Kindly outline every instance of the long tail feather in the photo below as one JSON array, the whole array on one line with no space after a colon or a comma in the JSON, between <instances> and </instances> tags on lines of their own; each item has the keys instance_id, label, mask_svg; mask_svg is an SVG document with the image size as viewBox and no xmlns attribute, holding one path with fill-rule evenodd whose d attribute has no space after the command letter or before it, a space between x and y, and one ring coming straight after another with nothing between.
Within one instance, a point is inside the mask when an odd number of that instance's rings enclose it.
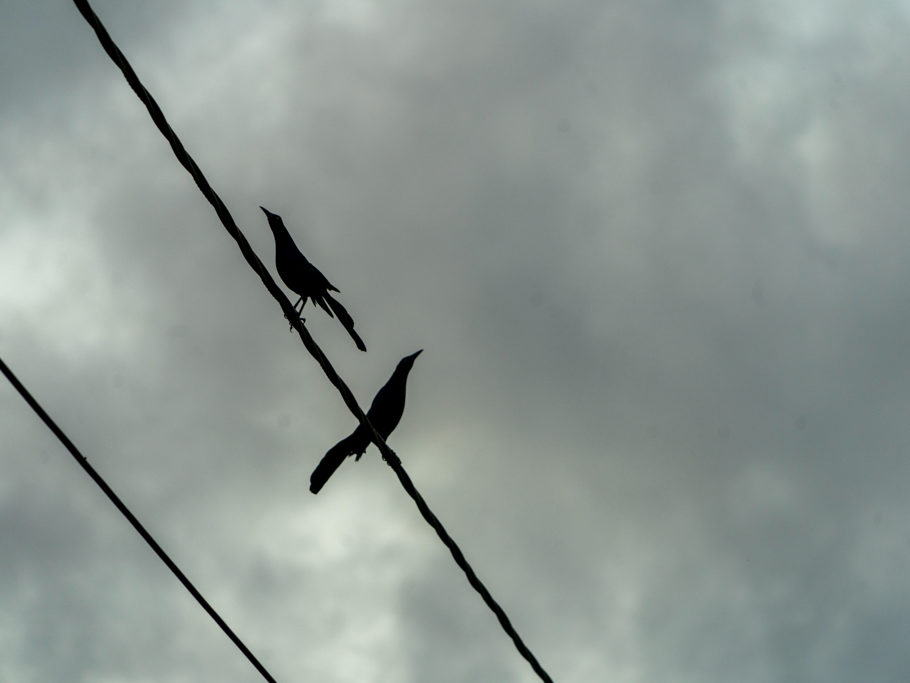
<instances>
[{"instance_id":1,"label":"long tail feather","mask_svg":"<svg viewBox=\"0 0 910 683\"><path fill-rule=\"evenodd\" d=\"M318 493L332 475L340 466L348 456L357 452L363 440L355 429L355 432L343 439L327 451L311 475L310 484L310 491L314 494Z\"/></svg>"},{"instance_id":2,"label":"long tail feather","mask_svg":"<svg viewBox=\"0 0 910 683\"><path fill-rule=\"evenodd\" d=\"M325 298L321 296L316 296L312 297L313 301L317 304L331 317L335 317L331 309L327 303L325 299L331 297L326 293Z\"/></svg>"},{"instance_id":3,"label":"long tail feather","mask_svg":"<svg viewBox=\"0 0 910 683\"><path fill-rule=\"evenodd\" d=\"M343 305L329 294L326 292L325 299L335 315L348 332L354 341L358 349L362 351L366 351L366 345L354 329L354 321Z\"/></svg>"}]
</instances>

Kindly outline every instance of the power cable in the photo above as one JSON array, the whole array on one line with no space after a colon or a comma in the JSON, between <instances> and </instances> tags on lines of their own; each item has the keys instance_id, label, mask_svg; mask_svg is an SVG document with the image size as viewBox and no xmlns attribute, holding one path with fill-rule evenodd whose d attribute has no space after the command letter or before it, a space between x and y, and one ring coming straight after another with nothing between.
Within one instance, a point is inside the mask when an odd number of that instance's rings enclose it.
<instances>
[{"instance_id":1,"label":"power cable","mask_svg":"<svg viewBox=\"0 0 910 683\"><path fill-rule=\"evenodd\" d=\"M153 121L170 145L178 161L192 177L199 189L215 210L224 227L237 243L245 259L281 307L283 312L300 336L305 347L314 358L341 395L346 405L368 432L388 465L394 470L406 492L411 496L425 520L429 523L446 546L472 586L496 616L501 626L541 680L552 683L552 679L520 637L503 610L477 576L460 549L416 489L397 455L385 442L366 417L352 393L297 316L289 300L277 285L238 227L224 203L208 182L171 127L158 104L140 80L124 55L114 42L103 25L86 0L73 0L76 7L95 32L104 50L123 74L131 88L145 105Z\"/></svg>"},{"instance_id":2,"label":"power cable","mask_svg":"<svg viewBox=\"0 0 910 683\"><path fill-rule=\"evenodd\" d=\"M91 465L69 438L41 406L0 357L0 370L32 409L103 492L195 599L264 678L271 683L276 681L263 665L211 605L183 572L133 514L101 476Z\"/></svg>"}]
</instances>

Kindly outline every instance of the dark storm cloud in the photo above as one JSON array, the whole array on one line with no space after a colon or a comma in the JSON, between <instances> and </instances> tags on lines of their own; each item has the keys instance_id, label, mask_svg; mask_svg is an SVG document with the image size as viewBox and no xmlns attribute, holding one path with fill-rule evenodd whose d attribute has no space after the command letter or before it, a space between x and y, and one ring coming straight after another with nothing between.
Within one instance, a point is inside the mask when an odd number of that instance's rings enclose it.
<instances>
[{"instance_id":1,"label":"dark storm cloud","mask_svg":"<svg viewBox=\"0 0 910 683\"><path fill-rule=\"evenodd\" d=\"M103 74L108 66L98 59L100 47L95 43L90 29L73 5L65 3L54 4L3 2L0 6L4 19L0 27L0 88L5 94L2 110L5 116L16 110L27 112L29 116L42 116L54 113L64 119L67 112L59 108L74 83L85 82ZM109 27L134 45L165 35L169 24L178 22L189 13L185 3L169 1L152 5L129 7L117 2L98 2L93 5Z\"/></svg>"}]
</instances>

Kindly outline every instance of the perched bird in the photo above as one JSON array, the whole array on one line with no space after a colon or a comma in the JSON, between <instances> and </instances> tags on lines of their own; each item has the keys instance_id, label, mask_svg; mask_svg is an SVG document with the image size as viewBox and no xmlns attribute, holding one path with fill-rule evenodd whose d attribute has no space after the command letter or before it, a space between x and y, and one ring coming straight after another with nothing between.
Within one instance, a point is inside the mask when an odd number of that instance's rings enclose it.
<instances>
[{"instance_id":1,"label":"perched bird","mask_svg":"<svg viewBox=\"0 0 910 683\"><path fill-rule=\"evenodd\" d=\"M298 249L279 215L275 214L260 206L267 218L275 240L276 250L276 265L278 273L285 285L301 297L294 305L295 312L299 309L301 313L308 298L321 307L331 317L337 317L353 339L358 349L366 352L366 346L354 329L354 322L347 310L331 295L329 291L340 292Z\"/></svg>"},{"instance_id":2,"label":"perched bird","mask_svg":"<svg viewBox=\"0 0 910 683\"><path fill-rule=\"evenodd\" d=\"M423 349L403 358L398 364L391 377L376 394L367 413L368 419L385 441L399 422L404 411L407 379L416 358ZM340 441L327 452L311 475L310 484L310 491L315 494L319 492L329 478L349 455L355 455L358 461L371 442L368 432L362 425L358 425L352 434Z\"/></svg>"}]
</instances>

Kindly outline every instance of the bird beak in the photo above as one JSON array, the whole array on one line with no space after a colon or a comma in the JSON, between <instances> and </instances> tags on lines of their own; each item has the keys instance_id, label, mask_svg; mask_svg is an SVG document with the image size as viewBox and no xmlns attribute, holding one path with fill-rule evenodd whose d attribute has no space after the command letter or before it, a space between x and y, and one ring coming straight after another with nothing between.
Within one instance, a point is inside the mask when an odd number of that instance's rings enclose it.
<instances>
[{"instance_id":1,"label":"bird beak","mask_svg":"<svg viewBox=\"0 0 910 683\"><path fill-rule=\"evenodd\" d=\"M270 216L274 215L273 214L262 206L260 204L260 209L264 212L267 217Z\"/></svg>"},{"instance_id":2,"label":"bird beak","mask_svg":"<svg viewBox=\"0 0 910 683\"><path fill-rule=\"evenodd\" d=\"M408 359L414 360L422 353L423 349L421 349L407 357L410 358Z\"/></svg>"}]
</instances>

